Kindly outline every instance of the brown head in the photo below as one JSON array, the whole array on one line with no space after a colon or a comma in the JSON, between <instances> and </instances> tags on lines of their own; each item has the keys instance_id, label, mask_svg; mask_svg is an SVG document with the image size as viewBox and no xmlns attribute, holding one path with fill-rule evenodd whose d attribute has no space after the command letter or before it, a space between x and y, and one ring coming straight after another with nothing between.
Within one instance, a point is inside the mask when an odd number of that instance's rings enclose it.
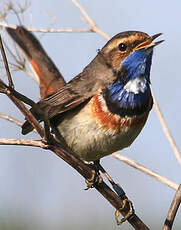
<instances>
[{"instance_id":1,"label":"brown head","mask_svg":"<svg viewBox=\"0 0 181 230\"><path fill-rule=\"evenodd\" d=\"M163 41L163 40L153 43L153 40L157 38L157 37L161 35L161 33L151 36L143 32L135 31L125 31L127 32L123 32L116 35L111 39L107 42L100 52L100 53L105 59L107 64L111 66L114 70L120 70L121 66L121 62L133 52L136 50L141 49L146 49L150 47L155 47L153 46L157 45Z\"/></svg>"}]
</instances>

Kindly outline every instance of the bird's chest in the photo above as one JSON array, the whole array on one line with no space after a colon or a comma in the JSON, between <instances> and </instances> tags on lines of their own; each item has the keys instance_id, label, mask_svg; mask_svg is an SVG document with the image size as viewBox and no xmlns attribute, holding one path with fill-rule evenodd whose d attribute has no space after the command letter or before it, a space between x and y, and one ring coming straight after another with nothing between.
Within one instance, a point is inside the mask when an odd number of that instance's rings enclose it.
<instances>
[{"instance_id":1,"label":"bird's chest","mask_svg":"<svg viewBox=\"0 0 181 230\"><path fill-rule=\"evenodd\" d=\"M135 139L140 132L146 121L147 120L148 112L143 113L142 115L129 117L122 117L118 115L111 113L108 109L102 95L96 95L80 110L69 113L63 120L58 127L59 131L63 137L67 145L83 159L87 161L91 161L99 159L116 151L124 148L129 146Z\"/></svg>"}]
</instances>

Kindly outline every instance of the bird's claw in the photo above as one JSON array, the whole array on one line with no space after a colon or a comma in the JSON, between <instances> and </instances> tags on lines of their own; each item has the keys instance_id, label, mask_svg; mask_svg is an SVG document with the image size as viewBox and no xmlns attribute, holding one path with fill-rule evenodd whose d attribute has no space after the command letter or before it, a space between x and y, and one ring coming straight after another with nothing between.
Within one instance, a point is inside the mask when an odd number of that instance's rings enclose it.
<instances>
[{"instance_id":1,"label":"bird's claw","mask_svg":"<svg viewBox=\"0 0 181 230\"><path fill-rule=\"evenodd\" d=\"M86 179L85 181L87 185L87 188L84 190L87 190L94 187L96 183L97 184L100 184L103 180L101 176L98 171L92 170L92 177L90 179Z\"/></svg>"},{"instance_id":2,"label":"bird's claw","mask_svg":"<svg viewBox=\"0 0 181 230\"><path fill-rule=\"evenodd\" d=\"M116 210L115 215L115 217L117 225L120 225L131 217L134 213L134 209L131 201L126 198L126 199L123 200L123 204L121 208L118 209L120 210ZM127 211L127 213L120 221L119 219L120 213L121 215L120 211L125 211L123 210Z\"/></svg>"}]
</instances>

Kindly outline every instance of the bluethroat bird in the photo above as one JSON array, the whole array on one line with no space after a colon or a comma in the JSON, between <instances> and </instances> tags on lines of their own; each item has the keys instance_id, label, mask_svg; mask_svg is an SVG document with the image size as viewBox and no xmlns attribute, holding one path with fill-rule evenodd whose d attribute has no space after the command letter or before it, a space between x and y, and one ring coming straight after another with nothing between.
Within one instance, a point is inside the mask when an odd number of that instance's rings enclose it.
<instances>
[{"instance_id":1,"label":"bluethroat bird","mask_svg":"<svg viewBox=\"0 0 181 230\"><path fill-rule=\"evenodd\" d=\"M53 131L59 141L66 146L67 146L83 160L89 162L98 162L101 158L131 145L143 128L153 104L153 101L150 88L150 74L153 52L153 48L164 40L153 42L161 33L151 36L143 32L135 31L126 31L118 34L108 41L105 46L101 49L91 63L86 66L83 71L70 81L66 85L63 79L57 85L56 91L39 101L38 104L41 110L45 113L49 120ZM20 35L11 29L7 29L8 32L19 45L28 57L36 72L43 72L38 69L42 66L37 62L43 59L45 65L47 61L47 56L42 49L37 41L34 41L37 51L28 47L20 40L20 36L27 31L20 27ZM22 133L26 134L34 129L27 120L22 127ZM51 73L55 67L52 62L45 70L43 74ZM39 115L31 108L32 113L39 119ZM57 75L61 76L58 70L54 70ZM49 76L49 82L51 82L51 76ZM43 55L38 54L41 50Z\"/></svg>"}]
</instances>

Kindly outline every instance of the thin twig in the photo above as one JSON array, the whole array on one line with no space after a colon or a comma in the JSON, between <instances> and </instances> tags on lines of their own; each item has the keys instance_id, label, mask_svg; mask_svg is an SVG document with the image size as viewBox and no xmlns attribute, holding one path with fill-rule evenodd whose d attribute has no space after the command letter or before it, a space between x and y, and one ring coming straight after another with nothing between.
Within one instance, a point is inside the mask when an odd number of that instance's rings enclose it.
<instances>
[{"instance_id":1,"label":"thin twig","mask_svg":"<svg viewBox=\"0 0 181 230\"><path fill-rule=\"evenodd\" d=\"M173 137L170 132L166 122L159 106L155 97L153 90L152 89L152 94L154 101L154 107L156 111L160 122L163 130L167 139L170 144L172 148L176 158L179 164L181 165L181 154L175 142Z\"/></svg>"},{"instance_id":2,"label":"thin twig","mask_svg":"<svg viewBox=\"0 0 181 230\"><path fill-rule=\"evenodd\" d=\"M177 190L179 185L165 177L162 176L149 169L138 163L137 163L131 159L117 153L113 153L112 156L117 159L140 171L150 176L163 183L167 185L173 189Z\"/></svg>"},{"instance_id":3,"label":"thin twig","mask_svg":"<svg viewBox=\"0 0 181 230\"><path fill-rule=\"evenodd\" d=\"M30 105L36 109L36 111L39 111L39 108L35 102L25 96L14 90L14 86L12 81L11 74L9 68L8 63L1 38L1 35L0 38L0 47L3 58L4 64L6 68L6 72L8 76L9 84L9 88L0 78L0 91L1 93L5 93L13 102L25 116L25 117L33 126L37 131L42 138L46 137L45 136L45 134L44 130L36 119L32 114L25 106L21 101L21 100L25 103L29 104Z\"/></svg>"},{"instance_id":4,"label":"thin twig","mask_svg":"<svg viewBox=\"0 0 181 230\"><path fill-rule=\"evenodd\" d=\"M88 24L90 25L92 32L94 32L100 35L106 39L109 40L110 38L110 36L109 36L96 25L96 24L83 8L76 0L72 0L72 1L75 5L81 12L85 18Z\"/></svg>"},{"instance_id":5,"label":"thin twig","mask_svg":"<svg viewBox=\"0 0 181 230\"><path fill-rule=\"evenodd\" d=\"M2 43L1 34L0 36L0 46L1 52L3 59L6 71L8 77L9 85L11 88L14 88L14 86L11 76L9 69L8 63L4 48Z\"/></svg>"},{"instance_id":6,"label":"thin twig","mask_svg":"<svg viewBox=\"0 0 181 230\"><path fill-rule=\"evenodd\" d=\"M48 145L44 143L40 140L34 140L18 139L14 139L0 138L0 145L15 145L26 146L30 146L44 148L48 148Z\"/></svg>"},{"instance_id":7,"label":"thin twig","mask_svg":"<svg viewBox=\"0 0 181 230\"><path fill-rule=\"evenodd\" d=\"M17 63L19 64L23 62L19 60L22 58L20 58L19 53L20 52L16 52L16 55L13 51L13 48L10 44L9 40L6 35L7 34L3 34L3 37L5 37L5 40L8 42L4 42L4 45L7 51L9 52L10 56L12 56L12 57L16 62ZM17 51L16 49L15 51Z\"/></svg>"},{"instance_id":8,"label":"thin twig","mask_svg":"<svg viewBox=\"0 0 181 230\"><path fill-rule=\"evenodd\" d=\"M41 114L41 111L35 102L33 101L29 98L23 95L15 90L14 91L14 86L11 75L9 68L9 67L6 55L4 49L1 37L1 34L0 37L0 48L3 58L3 60L5 67L8 78L9 83L9 87L6 87L6 83L5 85L1 80L1 84L2 84L4 88L5 86L5 92L3 92L9 96L11 94L12 94L18 99L29 105L33 108L38 112L38 110Z\"/></svg>"},{"instance_id":9,"label":"thin twig","mask_svg":"<svg viewBox=\"0 0 181 230\"><path fill-rule=\"evenodd\" d=\"M29 69L27 69L25 64L26 60L27 59L21 58L22 57L18 54L20 53L15 49L16 53L15 55L12 50L13 50L13 48L8 46L10 46L10 43L9 42L5 43L4 41L4 45L7 50L12 57L15 61L17 64L9 62L8 62L10 67L11 66L12 66L16 68L17 69L13 71L15 71L20 70L24 72L37 83L39 84L39 80L36 76L35 78L35 74L31 73L34 71L31 72L27 70ZM15 45L14 48L16 47ZM31 65L30 66L31 68Z\"/></svg>"},{"instance_id":10,"label":"thin twig","mask_svg":"<svg viewBox=\"0 0 181 230\"><path fill-rule=\"evenodd\" d=\"M170 208L166 219L164 225L163 230L171 230L172 228L172 227L176 214L181 202L181 185L179 185L179 186L172 202Z\"/></svg>"},{"instance_id":11,"label":"thin twig","mask_svg":"<svg viewBox=\"0 0 181 230\"><path fill-rule=\"evenodd\" d=\"M21 127L23 124L24 123L8 115L1 112L0 113L0 118L4 119L13 123L16 124L16 125ZM31 132L33 132L37 133L36 129L35 129Z\"/></svg>"},{"instance_id":12,"label":"thin twig","mask_svg":"<svg viewBox=\"0 0 181 230\"><path fill-rule=\"evenodd\" d=\"M20 121L8 115L1 112L0 113L0 118L2 118L16 124L18 126L22 126L23 122Z\"/></svg>"},{"instance_id":13,"label":"thin twig","mask_svg":"<svg viewBox=\"0 0 181 230\"><path fill-rule=\"evenodd\" d=\"M37 131L42 138L44 138L45 135L44 130L36 119L32 114L19 99L16 98L16 95L20 95L19 94L18 92L13 90L13 91L9 89L9 88L0 78L0 92L6 94L10 99L19 109L24 115L26 119L30 122ZM13 93L15 92L16 92L14 96ZM22 97L23 95L20 94ZM31 101L30 98L29 100ZM19 96L18 98L20 98Z\"/></svg>"},{"instance_id":14,"label":"thin twig","mask_svg":"<svg viewBox=\"0 0 181 230\"><path fill-rule=\"evenodd\" d=\"M82 28L78 29L66 28L60 28L56 29L50 28L38 28L26 27L27 30L31 32L35 32L48 33L82 33L95 32L90 28L84 28L86 29ZM9 24L2 22L0 22L0 26L6 27L14 29L18 28L17 27L16 25Z\"/></svg>"},{"instance_id":15,"label":"thin twig","mask_svg":"<svg viewBox=\"0 0 181 230\"><path fill-rule=\"evenodd\" d=\"M31 123L41 137L44 138L45 135L44 130L37 120L36 119L32 114L19 99L17 99L14 95L10 94L7 93L7 95L11 100L18 108L24 115L27 120Z\"/></svg>"},{"instance_id":16,"label":"thin twig","mask_svg":"<svg viewBox=\"0 0 181 230\"><path fill-rule=\"evenodd\" d=\"M91 168L72 153L67 151L68 150L63 149L59 146L53 145L47 145L41 141L35 140L27 140L7 139L0 139L0 145L13 145L28 146L39 147L52 150L57 155L74 168L83 176L87 179L88 179L92 178L93 174L93 172ZM127 213L127 210L121 210L119 209L123 206L122 201L116 193L114 192L102 181L102 183L97 185L95 185L95 188L109 201L115 208L120 210L120 211L124 217ZM149 230L147 226L142 222L136 214L132 214L134 215L127 221L136 229L143 230Z\"/></svg>"}]
</instances>

